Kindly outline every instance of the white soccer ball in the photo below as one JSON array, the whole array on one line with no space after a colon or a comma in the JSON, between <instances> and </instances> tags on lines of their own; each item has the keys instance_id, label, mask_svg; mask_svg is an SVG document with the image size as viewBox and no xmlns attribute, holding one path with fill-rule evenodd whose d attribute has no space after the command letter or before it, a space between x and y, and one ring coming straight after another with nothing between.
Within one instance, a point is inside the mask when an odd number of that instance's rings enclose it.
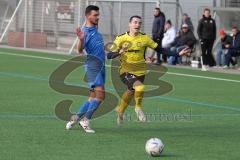
<instances>
[{"instance_id":1,"label":"white soccer ball","mask_svg":"<svg viewBox=\"0 0 240 160\"><path fill-rule=\"evenodd\" d=\"M146 142L145 149L148 154L154 157L156 157L160 156L161 152L162 153L164 146L163 142L159 139L157 138L152 138L150 139Z\"/></svg>"}]
</instances>

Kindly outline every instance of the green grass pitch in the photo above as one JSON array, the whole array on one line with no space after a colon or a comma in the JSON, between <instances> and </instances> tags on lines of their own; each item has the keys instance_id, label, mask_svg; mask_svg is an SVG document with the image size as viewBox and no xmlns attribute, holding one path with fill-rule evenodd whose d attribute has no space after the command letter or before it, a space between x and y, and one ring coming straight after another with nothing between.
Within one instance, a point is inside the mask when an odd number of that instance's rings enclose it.
<instances>
[{"instance_id":1,"label":"green grass pitch","mask_svg":"<svg viewBox=\"0 0 240 160\"><path fill-rule=\"evenodd\" d=\"M144 160L148 159L183 160L235 160L240 159L239 149L240 147L240 76L238 75L209 72L203 72L196 70L175 68L173 67L168 68L168 73L161 78L174 86L174 90L163 96L149 98L144 100L143 105L146 113L163 113L167 115L184 115L188 117L187 119L159 119L144 123L137 122L133 119L129 120L121 127L116 126L116 120L114 111L107 114L92 121L92 127L96 130L96 134L87 134L76 126L68 132L65 128L65 122L60 120L55 117L54 110L55 105L60 101L66 99L70 99L74 101L70 111L77 111L78 107L87 97L66 95L58 93L50 88L48 83L48 79L51 73L66 60L72 58L68 56L28 51L23 51L8 49L0 49L0 156L0 160L64 160L68 159L87 160ZM162 157L156 158L149 157L145 151L145 142L151 137L158 137L164 142L165 146ZM77 84L82 84L83 69L79 68L68 77L68 81ZM134 115L133 107L129 107L127 111L128 115ZM106 86L107 90L111 85L110 76L108 75Z\"/></svg>"}]
</instances>

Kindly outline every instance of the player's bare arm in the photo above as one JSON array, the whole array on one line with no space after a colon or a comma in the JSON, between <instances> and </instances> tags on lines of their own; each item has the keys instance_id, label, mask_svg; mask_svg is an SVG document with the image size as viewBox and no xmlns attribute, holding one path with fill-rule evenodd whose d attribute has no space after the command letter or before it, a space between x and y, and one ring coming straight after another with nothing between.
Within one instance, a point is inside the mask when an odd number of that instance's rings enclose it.
<instances>
[{"instance_id":1,"label":"player's bare arm","mask_svg":"<svg viewBox=\"0 0 240 160\"><path fill-rule=\"evenodd\" d=\"M79 53L82 54L83 52L84 46L83 48L84 44L84 33L79 27L78 29L77 27L76 32L77 37L78 35L79 41L77 48Z\"/></svg>"}]
</instances>

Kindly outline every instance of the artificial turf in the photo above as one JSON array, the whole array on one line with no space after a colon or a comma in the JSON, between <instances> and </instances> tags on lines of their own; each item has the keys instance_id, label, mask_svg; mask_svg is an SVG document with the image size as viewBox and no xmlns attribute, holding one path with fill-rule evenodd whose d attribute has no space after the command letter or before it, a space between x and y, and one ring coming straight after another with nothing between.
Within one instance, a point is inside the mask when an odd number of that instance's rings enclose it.
<instances>
[{"instance_id":1,"label":"artificial turf","mask_svg":"<svg viewBox=\"0 0 240 160\"><path fill-rule=\"evenodd\" d=\"M99 160L124 160L122 159L133 160L158 159L148 156L145 151L145 142L150 138L155 137L159 138L164 142L165 146L162 156L159 159L196 160L235 160L240 159L239 149L240 147L240 102L239 98L240 92L240 75L209 72L203 72L196 70L169 67L168 72L160 79L169 82L173 87L172 91L163 95L157 95L144 99L143 104L146 115L155 115L148 122L144 123L135 122L135 116L133 107L129 107L127 114L128 118L122 127L116 126L116 119L114 110L96 119L91 122L92 128L96 129L96 134L86 134L77 126L68 132L65 128L65 122L56 117L54 111L55 105L60 101L66 99L74 100L70 111L75 112L86 97L82 96L63 94L54 91L49 85L49 78L53 71L73 56L9 49L0 49L0 130L0 160L33 160L43 160L47 159L56 160L76 159ZM67 83L78 85L88 85L81 80L84 74L84 68L78 68L68 76ZM107 74L106 90L111 93L117 96L116 92L113 88L109 67L107 67Z\"/></svg>"}]
</instances>

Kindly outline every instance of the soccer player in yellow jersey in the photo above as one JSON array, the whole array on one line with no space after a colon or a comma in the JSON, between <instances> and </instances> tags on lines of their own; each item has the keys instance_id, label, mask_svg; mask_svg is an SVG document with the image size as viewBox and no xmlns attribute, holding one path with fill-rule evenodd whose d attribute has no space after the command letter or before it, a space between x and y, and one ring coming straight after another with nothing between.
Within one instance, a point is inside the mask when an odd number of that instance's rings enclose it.
<instances>
[{"instance_id":1,"label":"soccer player in yellow jersey","mask_svg":"<svg viewBox=\"0 0 240 160\"><path fill-rule=\"evenodd\" d=\"M122 125L123 121L123 117L124 113L132 98L136 99L135 100L135 111L137 115L138 120L142 122L146 122L146 118L142 109L142 102L144 91L144 84L143 84L147 68L147 65L145 59L145 52L148 47L153 49L157 51L161 49L161 46L154 42L149 36L145 34L140 32L141 25L142 21L140 16L132 16L129 21L129 31L121 35L117 36L111 48L112 53L108 53L108 59L112 59L118 57L119 57L120 61L120 71L119 69L121 79L123 83L127 85L128 89L122 96L120 103L116 109L117 113L117 123ZM182 51L182 52L178 54L179 56L184 55L186 51Z\"/></svg>"}]
</instances>

